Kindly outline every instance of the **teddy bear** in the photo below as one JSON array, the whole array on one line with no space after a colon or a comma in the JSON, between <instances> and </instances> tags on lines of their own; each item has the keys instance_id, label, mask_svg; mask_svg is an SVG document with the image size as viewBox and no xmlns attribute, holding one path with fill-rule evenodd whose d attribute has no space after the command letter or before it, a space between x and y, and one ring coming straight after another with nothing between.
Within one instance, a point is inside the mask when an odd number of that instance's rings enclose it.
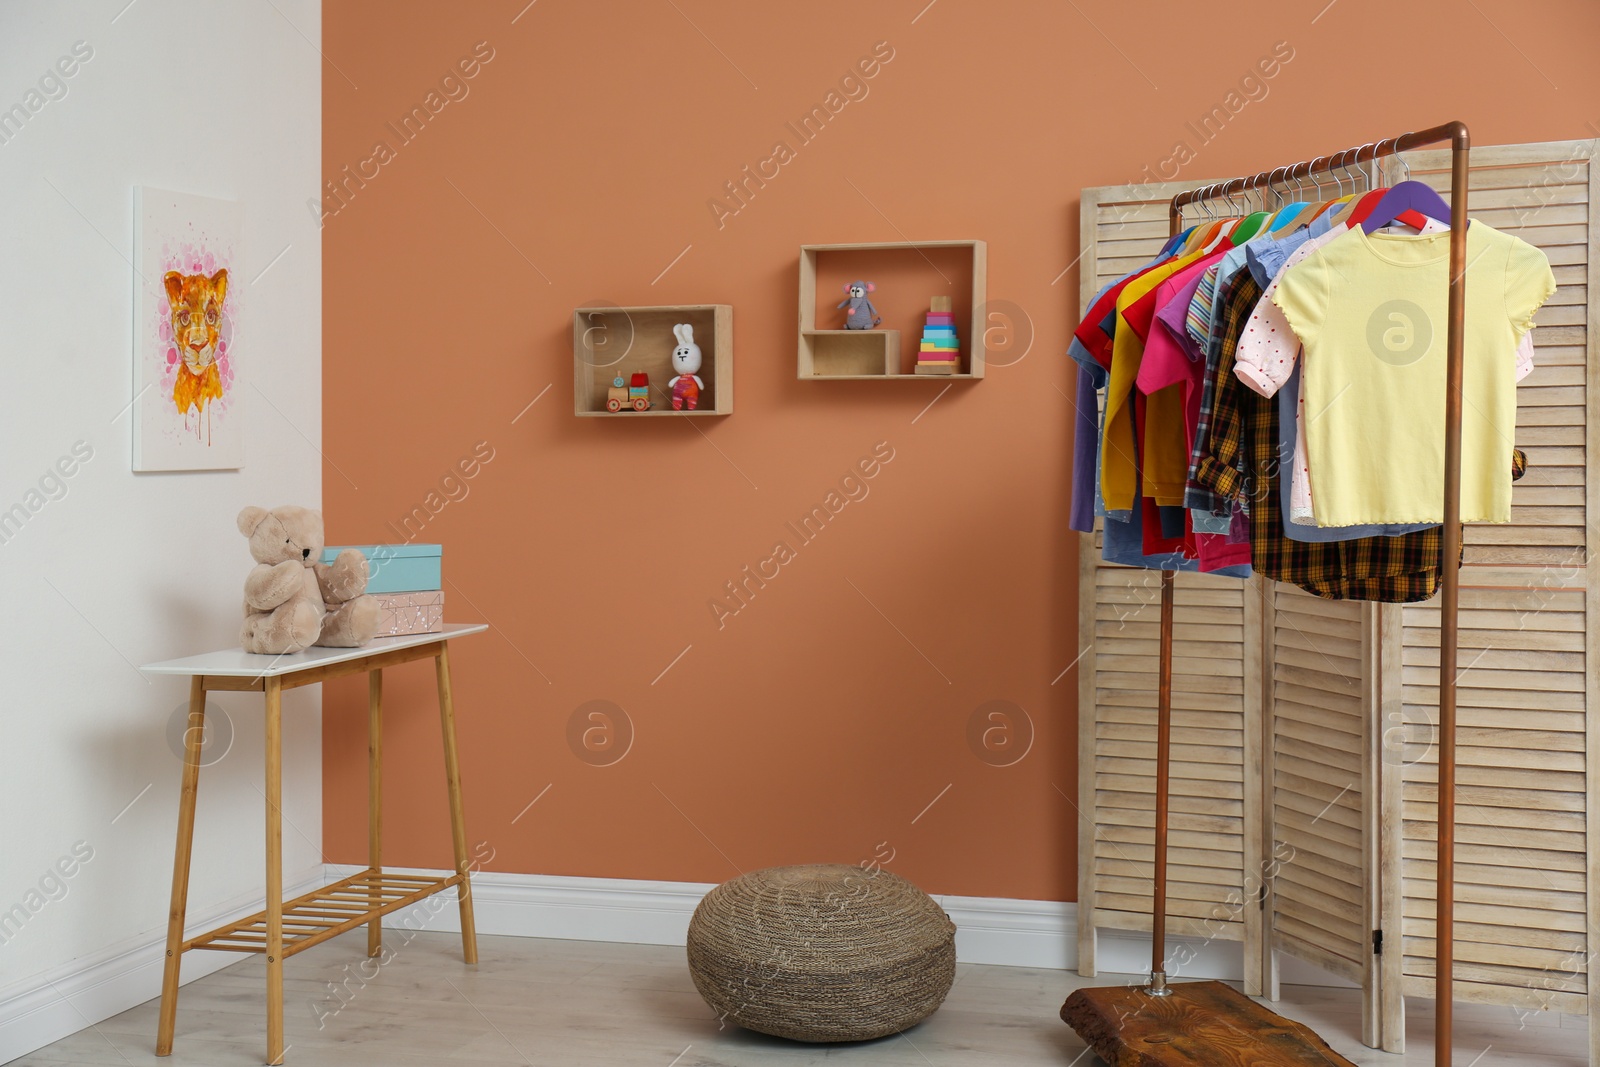
<instances>
[{"instance_id":1,"label":"teddy bear","mask_svg":"<svg viewBox=\"0 0 1600 1067\"><path fill-rule=\"evenodd\" d=\"M246 652L273 655L297 652L311 646L358 647L373 639L380 618L377 599L365 593L369 567L363 553L351 548L340 553L331 565L320 562L324 546L323 518L319 511L296 506L269 508L244 507L236 519L239 530L249 539L250 553L258 563L246 579L241 644Z\"/></svg>"}]
</instances>

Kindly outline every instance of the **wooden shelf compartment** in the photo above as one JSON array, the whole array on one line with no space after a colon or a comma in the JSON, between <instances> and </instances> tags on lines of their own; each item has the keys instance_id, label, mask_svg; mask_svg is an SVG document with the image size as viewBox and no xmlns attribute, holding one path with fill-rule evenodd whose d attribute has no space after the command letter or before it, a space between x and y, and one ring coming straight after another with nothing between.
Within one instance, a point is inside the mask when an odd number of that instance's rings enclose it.
<instances>
[{"instance_id":1,"label":"wooden shelf compartment","mask_svg":"<svg viewBox=\"0 0 1600 1067\"><path fill-rule=\"evenodd\" d=\"M733 413L733 348L731 304L707 304L653 307L595 307L575 309L573 316L574 415L624 420L661 416L715 416ZM667 382L675 375L670 357L677 343L672 326L688 322L704 359L698 375L705 384L696 410L673 411ZM638 371L649 375L651 408L641 412L625 408L616 414L607 410L606 399L614 378L621 376L626 384Z\"/></svg>"},{"instance_id":2,"label":"wooden shelf compartment","mask_svg":"<svg viewBox=\"0 0 1600 1067\"><path fill-rule=\"evenodd\" d=\"M442 878L395 874L370 868L283 903L282 926L285 958L365 924L375 918L402 908L461 883L460 874ZM266 952L266 914L265 910L187 940L181 950L198 949L261 953Z\"/></svg>"},{"instance_id":3,"label":"wooden shelf compartment","mask_svg":"<svg viewBox=\"0 0 1600 1067\"><path fill-rule=\"evenodd\" d=\"M799 377L804 378L881 378L897 374L900 352L899 331L895 330L801 330Z\"/></svg>"},{"instance_id":4,"label":"wooden shelf compartment","mask_svg":"<svg viewBox=\"0 0 1600 1067\"><path fill-rule=\"evenodd\" d=\"M799 272L799 336L797 376L800 380L904 380L941 381L982 379L985 371L984 318L987 266L986 242L978 240L937 240L917 242L871 242L801 245ZM919 338L932 295L950 295L957 321L967 325L958 331L961 342L961 374L940 375L914 374L915 353L902 353L901 333ZM842 297L843 285L857 278L877 283L873 301L884 323L870 330L819 329L817 324L843 323L843 312L833 307Z\"/></svg>"}]
</instances>

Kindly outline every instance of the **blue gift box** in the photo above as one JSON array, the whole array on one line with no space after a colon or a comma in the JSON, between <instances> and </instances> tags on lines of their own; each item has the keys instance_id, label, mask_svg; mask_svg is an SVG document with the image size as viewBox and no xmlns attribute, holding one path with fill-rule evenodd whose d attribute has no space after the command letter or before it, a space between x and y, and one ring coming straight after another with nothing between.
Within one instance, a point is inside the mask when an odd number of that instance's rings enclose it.
<instances>
[{"instance_id":1,"label":"blue gift box","mask_svg":"<svg viewBox=\"0 0 1600 1067\"><path fill-rule=\"evenodd\" d=\"M322 562L331 564L339 553L347 548L355 548L366 556L369 566L368 593L399 593L442 590L442 546L437 544L328 546L323 549Z\"/></svg>"}]
</instances>

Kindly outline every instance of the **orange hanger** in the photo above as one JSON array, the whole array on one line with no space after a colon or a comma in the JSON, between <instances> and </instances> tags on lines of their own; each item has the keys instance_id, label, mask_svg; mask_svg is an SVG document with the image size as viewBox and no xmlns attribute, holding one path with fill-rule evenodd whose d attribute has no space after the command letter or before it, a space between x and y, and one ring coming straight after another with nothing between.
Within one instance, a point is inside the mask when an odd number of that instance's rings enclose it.
<instances>
[{"instance_id":1,"label":"orange hanger","mask_svg":"<svg viewBox=\"0 0 1600 1067\"><path fill-rule=\"evenodd\" d=\"M1312 219L1337 208L1342 205L1352 202L1355 198L1357 194L1347 194L1336 199L1323 204L1316 213L1312 217Z\"/></svg>"}]
</instances>

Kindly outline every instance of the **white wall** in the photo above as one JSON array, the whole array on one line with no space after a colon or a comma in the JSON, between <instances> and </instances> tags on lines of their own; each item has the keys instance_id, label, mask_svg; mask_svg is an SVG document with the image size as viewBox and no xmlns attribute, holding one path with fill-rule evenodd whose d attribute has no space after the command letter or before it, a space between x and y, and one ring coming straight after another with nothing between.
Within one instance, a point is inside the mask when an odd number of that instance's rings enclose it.
<instances>
[{"instance_id":1,"label":"white wall","mask_svg":"<svg viewBox=\"0 0 1600 1067\"><path fill-rule=\"evenodd\" d=\"M0 112L19 102L81 40L94 54L0 149L0 198L7 222L0 247L0 512L19 502L78 440L94 454L0 551L0 914L22 903L77 842L94 854L0 949L0 1063L20 1053L19 1004L35 1018L68 1018L47 980L70 992L74 970L159 941L167 912L181 759L169 748L167 724L188 693L182 679L146 679L135 666L235 643L242 581L252 561L232 520L243 504L321 503L321 255L319 234L304 205L318 195L321 133L320 0L225 3L173 0L9 0L0 6ZM246 206L245 264L229 290L248 302L249 341L238 353L248 423L246 468L236 472L136 475L130 472L132 188L140 184L238 200ZM202 772L190 915L259 897L263 872L261 698L245 694L216 699L235 730L229 754ZM285 878L292 883L321 862L320 698L314 690L291 693L285 708ZM148 982L149 952L141 970L122 996ZM86 995L80 1007L91 1017L106 1005ZM188 964L189 976L213 960Z\"/></svg>"}]
</instances>

